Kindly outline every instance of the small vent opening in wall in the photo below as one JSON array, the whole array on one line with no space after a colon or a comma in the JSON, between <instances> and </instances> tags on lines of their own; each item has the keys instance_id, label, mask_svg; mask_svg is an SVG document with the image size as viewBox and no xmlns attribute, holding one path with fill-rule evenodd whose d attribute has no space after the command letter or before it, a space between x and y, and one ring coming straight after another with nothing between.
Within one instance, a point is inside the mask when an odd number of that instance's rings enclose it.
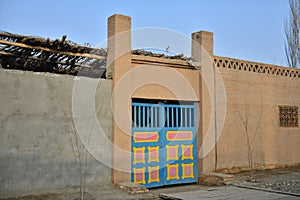
<instances>
[{"instance_id":1,"label":"small vent opening in wall","mask_svg":"<svg viewBox=\"0 0 300 200\"><path fill-rule=\"evenodd\" d=\"M298 106L279 106L279 123L280 127L297 127L299 126L298 113Z\"/></svg>"}]
</instances>

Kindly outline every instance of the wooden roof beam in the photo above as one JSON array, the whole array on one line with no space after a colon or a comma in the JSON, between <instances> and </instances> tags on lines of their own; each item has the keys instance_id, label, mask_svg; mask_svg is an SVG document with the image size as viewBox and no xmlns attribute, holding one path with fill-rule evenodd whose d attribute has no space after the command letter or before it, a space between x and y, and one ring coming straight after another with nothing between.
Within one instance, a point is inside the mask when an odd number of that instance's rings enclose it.
<instances>
[{"instance_id":1,"label":"wooden roof beam","mask_svg":"<svg viewBox=\"0 0 300 200\"><path fill-rule=\"evenodd\" d=\"M33 46L21 43L8 41L4 40L0 40L0 44L8 45L11 46L15 46L30 49L34 49L41 50L49 52L58 54L62 54L71 56L84 57L88 58L92 58L100 60L106 59L106 57L105 56L101 56L93 54L83 53L77 53L62 51L54 50L49 48L38 46Z\"/></svg>"}]
</instances>

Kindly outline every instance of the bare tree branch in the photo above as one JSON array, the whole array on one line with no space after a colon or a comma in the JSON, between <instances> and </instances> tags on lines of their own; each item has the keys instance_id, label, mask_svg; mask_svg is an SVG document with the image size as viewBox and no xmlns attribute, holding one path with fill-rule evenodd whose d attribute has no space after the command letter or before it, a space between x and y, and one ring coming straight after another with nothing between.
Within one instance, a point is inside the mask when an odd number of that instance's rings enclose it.
<instances>
[{"instance_id":1,"label":"bare tree branch","mask_svg":"<svg viewBox=\"0 0 300 200\"><path fill-rule=\"evenodd\" d=\"M245 113L242 113L240 109L238 103L233 106L236 113L237 113L242 125L246 137L247 147L247 151L248 161L250 180L252 180L253 176L253 146L256 136L258 132L258 129L261 123L263 110L263 96L261 92L260 93L260 100L261 98L260 105L260 109L259 118L254 129L251 129L251 124L255 121L250 118L254 117L252 118L256 118L257 115L251 116L249 105L249 104L246 99L245 102ZM251 137L252 134L252 139Z\"/></svg>"},{"instance_id":2,"label":"bare tree branch","mask_svg":"<svg viewBox=\"0 0 300 200\"><path fill-rule=\"evenodd\" d=\"M298 0L290 0L289 2L290 8L290 12L289 19L285 21L284 26L285 33L286 37L285 51L288 64L289 67L296 68L300 68L300 36L299 32L300 28L300 1Z\"/></svg>"},{"instance_id":3,"label":"bare tree branch","mask_svg":"<svg viewBox=\"0 0 300 200\"><path fill-rule=\"evenodd\" d=\"M260 100L261 98L260 105L260 111L259 118L257 122L257 124L254 130L254 135L251 142L251 144L252 146L254 142L258 131L258 129L260 125L262 120L263 106L263 96L261 91L260 94Z\"/></svg>"}]
</instances>

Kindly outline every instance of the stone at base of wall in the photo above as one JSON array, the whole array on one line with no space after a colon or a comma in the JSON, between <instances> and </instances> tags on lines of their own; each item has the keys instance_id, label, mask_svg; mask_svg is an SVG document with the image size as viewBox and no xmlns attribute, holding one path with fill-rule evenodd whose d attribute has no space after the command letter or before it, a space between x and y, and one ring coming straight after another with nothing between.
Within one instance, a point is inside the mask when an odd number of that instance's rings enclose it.
<instances>
[{"instance_id":1,"label":"stone at base of wall","mask_svg":"<svg viewBox=\"0 0 300 200\"><path fill-rule=\"evenodd\" d=\"M256 171L267 170L282 168L295 167L300 167L300 163L286 164L263 164L255 163L253 166L252 170L258 170ZM233 174L237 173L250 171L250 170L249 166L244 166L240 167L236 167L228 168L219 169L215 172L222 173L226 173Z\"/></svg>"},{"instance_id":2,"label":"stone at base of wall","mask_svg":"<svg viewBox=\"0 0 300 200\"><path fill-rule=\"evenodd\" d=\"M210 172L206 173L201 173L200 177L199 178L199 182L200 184L209 185L225 185L226 182L232 181L234 176L232 175L225 174L221 173Z\"/></svg>"},{"instance_id":3,"label":"stone at base of wall","mask_svg":"<svg viewBox=\"0 0 300 200\"><path fill-rule=\"evenodd\" d=\"M118 183L117 182L116 187L131 194L138 194L150 192L149 191L145 186L138 185L130 182L120 182L122 183Z\"/></svg>"}]
</instances>

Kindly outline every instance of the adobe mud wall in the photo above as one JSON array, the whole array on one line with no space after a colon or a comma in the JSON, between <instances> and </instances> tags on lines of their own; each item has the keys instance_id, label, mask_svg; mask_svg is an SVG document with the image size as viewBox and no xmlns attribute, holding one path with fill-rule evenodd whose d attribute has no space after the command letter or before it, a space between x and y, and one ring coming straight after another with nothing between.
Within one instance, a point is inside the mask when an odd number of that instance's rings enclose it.
<instances>
[{"instance_id":1,"label":"adobe mud wall","mask_svg":"<svg viewBox=\"0 0 300 200\"><path fill-rule=\"evenodd\" d=\"M226 106L226 117L224 127L217 127L222 128L222 132L217 143L217 159L216 161L217 169L228 169L236 167L244 168L249 166L249 147L247 143L247 137L249 138L254 168L258 168L274 166L294 165L300 162L300 127L279 127L279 105L297 106L300 107L300 70L281 67L271 65L215 56L214 61L216 68L221 74L225 87L227 99L226 104L219 102L217 97L217 104L221 106ZM247 132L244 128L247 127Z\"/></svg>"},{"instance_id":2,"label":"adobe mud wall","mask_svg":"<svg viewBox=\"0 0 300 200\"><path fill-rule=\"evenodd\" d=\"M85 178L86 183L84 184L97 186L111 182L111 172L110 168L106 166L83 148L81 140L76 133L72 119L73 115L72 102L75 80L84 79L66 75L58 75L46 73L38 73L22 71L0 69L0 137L0 197L29 193L48 191L52 189L70 187L77 188L80 184L80 178ZM99 123L105 134L99 137L111 140L111 80L104 80L100 79L97 86L95 98L95 112ZM93 152L97 152L105 157L107 163L111 163L111 149L105 143L93 147ZM90 127L86 129L86 135L93 134L94 129ZM84 78L87 80L93 80L89 78Z\"/></svg>"}]
</instances>

